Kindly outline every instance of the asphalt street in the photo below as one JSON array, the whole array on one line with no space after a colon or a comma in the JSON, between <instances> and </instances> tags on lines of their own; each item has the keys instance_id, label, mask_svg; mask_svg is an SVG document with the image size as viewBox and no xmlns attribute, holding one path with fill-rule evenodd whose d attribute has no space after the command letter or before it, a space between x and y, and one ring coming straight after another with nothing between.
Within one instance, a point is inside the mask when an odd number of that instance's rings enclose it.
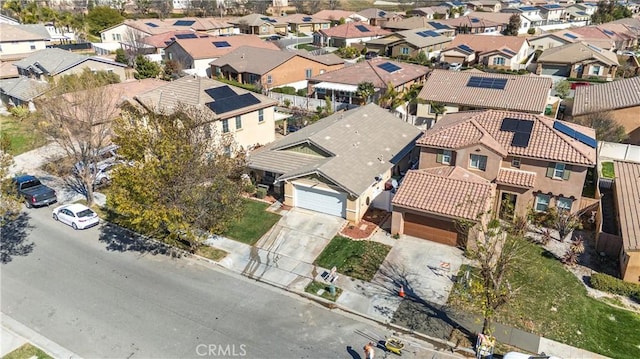
<instances>
[{"instance_id":1,"label":"asphalt street","mask_svg":"<svg viewBox=\"0 0 640 359\"><path fill-rule=\"evenodd\" d=\"M3 228L2 238L1 291L1 311L58 344L85 358L153 358L225 357L270 358L361 358L361 348L369 340L362 333L383 337L391 332L370 322L336 313L284 292L190 259L176 259L165 255L148 253L136 245L120 246L123 234L102 225L81 232L51 219L51 208L29 210L26 220L14 228Z\"/></svg>"}]
</instances>

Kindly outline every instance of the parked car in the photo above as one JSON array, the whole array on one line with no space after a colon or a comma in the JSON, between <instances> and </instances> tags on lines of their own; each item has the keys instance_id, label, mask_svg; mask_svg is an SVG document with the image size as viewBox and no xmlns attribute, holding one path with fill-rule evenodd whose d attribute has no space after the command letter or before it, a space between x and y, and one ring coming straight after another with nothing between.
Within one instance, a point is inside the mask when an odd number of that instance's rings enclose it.
<instances>
[{"instance_id":1,"label":"parked car","mask_svg":"<svg viewBox=\"0 0 640 359\"><path fill-rule=\"evenodd\" d=\"M462 64L460 63L450 63L448 69L452 71L457 71L461 70L462 66Z\"/></svg>"},{"instance_id":2,"label":"parked car","mask_svg":"<svg viewBox=\"0 0 640 359\"><path fill-rule=\"evenodd\" d=\"M121 161L111 162L101 164L97 166L97 172L95 178L94 185L97 186L99 185L102 186L109 184L111 181L111 175L114 168L121 164Z\"/></svg>"},{"instance_id":3,"label":"parked car","mask_svg":"<svg viewBox=\"0 0 640 359\"><path fill-rule=\"evenodd\" d=\"M26 207L29 208L40 206L48 205L57 201L57 196L55 191L49 187L41 183L37 177L29 175L22 175L14 178L14 182L17 189L18 194L24 199Z\"/></svg>"},{"instance_id":4,"label":"parked car","mask_svg":"<svg viewBox=\"0 0 640 359\"><path fill-rule=\"evenodd\" d=\"M277 41L283 38L281 37L283 36L277 35L272 35L268 37L267 36L266 41Z\"/></svg>"},{"instance_id":5,"label":"parked car","mask_svg":"<svg viewBox=\"0 0 640 359\"><path fill-rule=\"evenodd\" d=\"M95 160L95 164L97 167L103 164L115 162L118 158L117 150L119 146L112 144L101 149L97 151ZM84 167L84 162L77 162L74 166L74 173L79 173Z\"/></svg>"},{"instance_id":6,"label":"parked car","mask_svg":"<svg viewBox=\"0 0 640 359\"><path fill-rule=\"evenodd\" d=\"M97 214L87 206L77 203L55 207L52 213L53 220L55 220L71 226L74 230L85 229L99 224L99 218Z\"/></svg>"},{"instance_id":7,"label":"parked car","mask_svg":"<svg viewBox=\"0 0 640 359\"><path fill-rule=\"evenodd\" d=\"M365 60L369 60L378 57L378 53L374 51L368 51L370 52L366 52L364 56Z\"/></svg>"}]
</instances>

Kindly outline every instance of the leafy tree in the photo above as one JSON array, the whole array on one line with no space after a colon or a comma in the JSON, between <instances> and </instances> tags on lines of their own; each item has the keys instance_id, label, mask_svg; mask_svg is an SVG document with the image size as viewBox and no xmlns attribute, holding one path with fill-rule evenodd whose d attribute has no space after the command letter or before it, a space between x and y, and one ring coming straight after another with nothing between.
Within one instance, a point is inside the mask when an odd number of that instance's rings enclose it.
<instances>
[{"instance_id":1,"label":"leafy tree","mask_svg":"<svg viewBox=\"0 0 640 359\"><path fill-rule=\"evenodd\" d=\"M0 148L0 224L4 227L6 223L10 221L16 217L20 211L20 201L10 177L10 169L14 162L13 157L10 153L11 149L11 143L9 137L6 132L1 133Z\"/></svg>"},{"instance_id":2,"label":"leafy tree","mask_svg":"<svg viewBox=\"0 0 640 359\"><path fill-rule=\"evenodd\" d=\"M581 125L593 128L596 130L596 139L600 141L615 142L622 142L627 139L628 136L624 127L615 121L611 112L604 112L599 112L588 114L584 116L575 117L570 121Z\"/></svg>"},{"instance_id":3,"label":"leafy tree","mask_svg":"<svg viewBox=\"0 0 640 359\"><path fill-rule=\"evenodd\" d=\"M406 111L407 115L416 113L412 111L412 106L414 109L418 102L418 96L423 86L423 85L419 83L415 83L410 86L410 88L406 90L402 96L402 100L403 100L406 106Z\"/></svg>"},{"instance_id":4,"label":"leafy tree","mask_svg":"<svg viewBox=\"0 0 640 359\"><path fill-rule=\"evenodd\" d=\"M430 102L431 111L435 114L435 120L433 121L437 122L438 118L438 116L445 113L446 109L446 108L444 105L444 104L436 102Z\"/></svg>"},{"instance_id":5,"label":"leafy tree","mask_svg":"<svg viewBox=\"0 0 640 359\"><path fill-rule=\"evenodd\" d=\"M135 8L137 12L138 13L144 15L148 14L151 6L151 0L134 0Z\"/></svg>"},{"instance_id":6,"label":"leafy tree","mask_svg":"<svg viewBox=\"0 0 640 359\"><path fill-rule=\"evenodd\" d=\"M623 18L627 18L632 16L632 13L625 5L619 4L613 1L602 0L598 2L597 9L591 17L592 23L597 24L605 23Z\"/></svg>"},{"instance_id":7,"label":"leafy tree","mask_svg":"<svg viewBox=\"0 0 640 359\"><path fill-rule=\"evenodd\" d=\"M511 36L518 36L518 32L521 26L521 22L520 15L518 14L514 14L509 17L509 22L505 28L504 33L504 35Z\"/></svg>"},{"instance_id":8,"label":"leafy tree","mask_svg":"<svg viewBox=\"0 0 640 359\"><path fill-rule=\"evenodd\" d=\"M90 32L94 35L98 36L101 31L110 27L118 24L122 22L124 18L117 9L105 6L97 6L92 9L88 12L87 19L88 25L89 23Z\"/></svg>"},{"instance_id":9,"label":"leafy tree","mask_svg":"<svg viewBox=\"0 0 640 359\"><path fill-rule=\"evenodd\" d=\"M151 61L142 55L137 55L135 61L135 67L136 73L133 75L136 79L155 78L159 75L161 70L159 65L155 62Z\"/></svg>"},{"instance_id":10,"label":"leafy tree","mask_svg":"<svg viewBox=\"0 0 640 359\"><path fill-rule=\"evenodd\" d=\"M391 82L389 82L385 91L382 95L378 100L378 105L384 108L391 109L395 109L403 104L402 94L396 90L393 86Z\"/></svg>"},{"instance_id":11,"label":"leafy tree","mask_svg":"<svg viewBox=\"0 0 640 359\"><path fill-rule=\"evenodd\" d=\"M162 78L167 81L178 78L181 71L182 71L182 67L180 63L178 61L174 60L167 60L164 62Z\"/></svg>"},{"instance_id":12,"label":"leafy tree","mask_svg":"<svg viewBox=\"0 0 640 359\"><path fill-rule=\"evenodd\" d=\"M128 65L129 61L124 49L120 48L118 48L115 52L116 56L115 57L115 61L119 63L126 64Z\"/></svg>"},{"instance_id":13,"label":"leafy tree","mask_svg":"<svg viewBox=\"0 0 640 359\"><path fill-rule=\"evenodd\" d=\"M356 93L358 97L360 97L362 104L366 104L370 102L370 98L374 95L375 91L375 88L372 82L362 82L358 84L358 85Z\"/></svg>"},{"instance_id":14,"label":"leafy tree","mask_svg":"<svg viewBox=\"0 0 640 359\"><path fill-rule=\"evenodd\" d=\"M241 195L244 184L242 176L245 170L245 154L237 149L232 137L220 135L215 129L212 114L207 110L179 104L172 113L140 110L132 107L124 112L114 125L114 142L120 146L120 154L134 165L120 167L113 175L110 195L107 199L107 206L115 215L114 221L128 228L194 252L205 238L202 232L222 233L228 228L229 224L240 216L243 209ZM233 157L227 155L228 150L234 153Z\"/></svg>"},{"instance_id":15,"label":"leafy tree","mask_svg":"<svg viewBox=\"0 0 640 359\"><path fill-rule=\"evenodd\" d=\"M571 87L571 83L567 80L561 80L555 85L554 89L559 97L563 99L564 99L569 95Z\"/></svg>"}]
</instances>

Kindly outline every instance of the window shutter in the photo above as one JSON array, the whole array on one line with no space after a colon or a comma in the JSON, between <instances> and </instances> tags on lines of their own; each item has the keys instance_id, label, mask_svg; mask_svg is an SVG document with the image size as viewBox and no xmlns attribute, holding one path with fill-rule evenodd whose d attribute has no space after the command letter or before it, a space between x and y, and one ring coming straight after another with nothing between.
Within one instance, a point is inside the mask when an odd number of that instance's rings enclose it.
<instances>
[{"instance_id":1,"label":"window shutter","mask_svg":"<svg viewBox=\"0 0 640 359\"><path fill-rule=\"evenodd\" d=\"M555 163L551 162L550 162L547 169L546 176L546 177L553 178L553 176L555 168Z\"/></svg>"},{"instance_id":2,"label":"window shutter","mask_svg":"<svg viewBox=\"0 0 640 359\"><path fill-rule=\"evenodd\" d=\"M570 177L570 167L569 165L565 165L565 169L563 175L563 180L568 180Z\"/></svg>"},{"instance_id":3,"label":"window shutter","mask_svg":"<svg viewBox=\"0 0 640 359\"><path fill-rule=\"evenodd\" d=\"M437 155L436 162L438 163L442 163L443 159L443 155L442 151L439 151Z\"/></svg>"}]
</instances>

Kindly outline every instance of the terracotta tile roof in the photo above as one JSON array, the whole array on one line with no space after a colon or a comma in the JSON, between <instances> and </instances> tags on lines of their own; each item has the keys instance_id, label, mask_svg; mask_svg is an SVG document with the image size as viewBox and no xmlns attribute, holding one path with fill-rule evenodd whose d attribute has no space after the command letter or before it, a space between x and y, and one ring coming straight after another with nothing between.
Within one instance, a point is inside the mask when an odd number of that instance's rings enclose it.
<instances>
[{"instance_id":1,"label":"terracotta tile roof","mask_svg":"<svg viewBox=\"0 0 640 359\"><path fill-rule=\"evenodd\" d=\"M577 42L551 48L543 51L541 55L538 58L538 63L558 63L573 64L579 62L590 60L596 60L608 65L611 66L619 64L615 53L583 42Z\"/></svg>"},{"instance_id":2,"label":"terracotta tile roof","mask_svg":"<svg viewBox=\"0 0 640 359\"><path fill-rule=\"evenodd\" d=\"M501 168L498 173L496 180L497 183L516 186L521 187L532 188L535 186L536 172L531 172L513 169Z\"/></svg>"},{"instance_id":3,"label":"terracotta tile roof","mask_svg":"<svg viewBox=\"0 0 640 359\"><path fill-rule=\"evenodd\" d=\"M510 17L514 14L510 13L497 12L487 11L475 11L468 14L467 16L473 18L473 17L490 21L495 23L502 24L508 24Z\"/></svg>"},{"instance_id":4,"label":"terracotta tile roof","mask_svg":"<svg viewBox=\"0 0 640 359\"><path fill-rule=\"evenodd\" d=\"M233 24L241 24L245 26L259 26L266 23L277 27L280 26L286 26L287 24L284 17L274 17L261 14L254 13L229 21Z\"/></svg>"},{"instance_id":5,"label":"terracotta tile roof","mask_svg":"<svg viewBox=\"0 0 640 359\"><path fill-rule=\"evenodd\" d=\"M326 37L350 39L359 38L368 38L384 36L392 33L377 26L373 26L362 22L350 22L344 24L332 27L328 29L323 29L318 32L322 33ZM362 26L369 31L364 32L357 28Z\"/></svg>"},{"instance_id":6,"label":"terracotta tile roof","mask_svg":"<svg viewBox=\"0 0 640 359\"><path fill-rule=\"evenodd\" d=\"M151 35L159 34L171 31L187 30L198 31L210 31L234 27L229 23L216 18L191 18L169 19L159 20L161 19L138 19L137 20L129 19L125 20L123 24ZM193 22L191 25L185 26L175 25L179 21L185 24L189 22ZM113 28L113 27L103 30L103 32Z\"/></svg>"},{"instance_id":7,"label":"terracotta tile roof","mask_svg":"<svg viewBox=\"0 0 640 359\"><path fill-rule=\"evenodd\" d=\"M279 50L278 46L272 42L265 41L254 35L235 35L231 36L216 36L207 38L189 39L178 39L168 47L178 46L182 48L195 59L218 58L242 46L249 46L270 49ZM230 46L222 47L216 47L212 42L226 42Z\"/></svg>"},{"instance_id":8,"label":"terracotta tile roof","mask_svg":"<svg viewBox=\"0 0 640 359\"><path fill-rule=\"evenodd\" d=\"M517 53L522 49L523 45L527 44L528 42L526 38L514 36L490 35L458 34L448 46L445 50L455 48L461 45L466 45L476 52L483 53L504 48L507 48Z\"/></svg>"},{"instance_id":9,"label":"terracotta tile roof","mask_svg":"<svg viewBox=\"0 0 640 359\"><path fill-rule=\"evenodd\" d=\"M314 16L321 19L337 21L341 19L342 18L346 19L356 14L356 12L341 10L322 10L312 15Z\"/></svg>"},{"instance_id":10,"label":"terracotta tile roof","mask_svg":"<svg viewBox=\"0 0 640 359\"><path fill-rule=\"evenodd\" d=\"M389 82L395 87L422 77L426 75L430 70L429 68L424 66L402 62L397 62L382 58L373 58L375 59L365 61L333 71L328 72L309 78L313 83L322 82L328 82L344 84L357 85L362 82L367 81L373 83L376 88L385 88ZM387 61L401 68L391 73L381 69L379 65L386 63Z\"/></svg>"},{"instance_id":11,"label":"terracotta tile roof","mask_svg":"<svg viewBox=\"0 0 640 359\"><path fill-rule=\"evenodd\" d=\"M425 28L430 30L434 30L434 27L428 23L434 21L423 16L413 16L411 17L402 19L395 21L389 21L382 26L387 29L408 30L421 28Z\"/></svg>"},{"instance_id":12,"label":"terracotta tile roof","mask_svg":"<svg viewBox=\"0 0 640 359\"><path fill-rule=\"evenodd\" d=\"M502 25L502 23L484 19L476 16L475 17L469 16L462 16L457 18L442 19L438 20L438 21L444 24L455 27L462 27L477 28L496 27Z\"/></svg>"},{"instance_id":13,"label":"terracotta tile roof","mask_svg":"<svg viewBox=\"0 0 640 359\"><path fill-rule=\"evenodd\" d=\"M385 19L393 17L398 15L397 13L380 9L374 8L368 8L357 12L357 14L364 17L368 19Z\"/></svg>"},{"instance_id":14,"label":"terracotta tile roof","mask_svg":"<svg viewBox=\"0 0 640 359\"><path fill-rule=\"evenodd\" d=\"M13 65L13 62L9 61L0 61L0 79L9 78L14 78L19 76L18 70L16 66Z\"/></svg>"},{"instance_id":15,"label":"terracotta tile roof","mask_svg":"<svg viewBox=\"0 0 640 359\"><path fill-rule=\"evenodd\" d=\"M439 70L433 70L417 97L428 102L432 101L437 102L483 108L492 108L537 113L544 112L550 90L553 82L551 78L538 76L526 76L486 73L480 74L476 72ZM508 79L504 90L472 87L466 87L471 76Z\"/></svg>"},{"instance_id":16,"label":"terracotta tile roof","mask_svg":"<svg viewBox=\"0 0 640 359\"><path fill-rule=\"evenodd\" d=\"M329 20L311 15L303 14L294 14L286 16L283 20L288 23L301 24L309 24L328 23L331 21Z\"/></svg>"},{"instance_id":17,"label":"terracotta tile roof","mask_svg":"<svg viewBox=\"0 0 640 359\"><path fill-rule=\"evenodd\" d=\"M503 156L509 155L591 166L596 164L596 149L574 139L554 129L553 125L555 120L539 115L517 112L492 110L472 111L447 114L430 129L417 141L418 145L437 148L458 149L482 143ZM511 144L515 132L501 130L502 122L506 118L528 120L534 122L528 147L518 147ZM591 138L595 138L595 130L590 128L567 122L558 121Z\"/></svg>"},{"instance_id":18,"label":"terracotta tile roof","mask_svg":"<svg viewBox=\"0 0 640 359\"><path fill-rule=\"evenodd\" d=\"M630 251L640 251L640 163L614 161L614 169L616 176L616 193L621 233L625 250Z\"/></svg>"},{"instance_id":19,"label":"terracotta tile roof","mask_svg":"<svg viewBox=\"0 0 640 359\"><path fill-rule=\"evenodd\" d=\"M640 77L633 77L625 79L620 79L610 82L588 86L581 86L576 88L573 106L572 115L577 116L595 112L613 110L637 106L640 106Z\"/></svg>"},{"instance_id":20,"label":"terracotta tile roof","mask_svg":"<svg viewBox=\"0 0 640 359\"><path fill-rule=\"evenodd\" d=\"M141 42L156 48L164 48L168 46L172 42L176 40L176 35L187 34L194 34L199 37L209 37L212 36L204 32L195 32L191 30L179 30L175 31L170 31L159 34L149 36L142 39Z\"/></svg>"},{"instance_id":21,"label":"terracotta tile roof","mask_svg":"<svg viewBox=\"0 0 640 359\"><path fill-rule=\"evenodd\" d=\"M597 27L593 26L583 26L585 27L580 27L572 28L571 31L577 34L578 34L584 38L597 39L608 39L609 37L602 30Z\"/></svg>"},{"instance_id":22,"label":"terracotta tile roof","mask_svg":"<svg viewBox=\"0 0 640 359\"><path fill-rule=\"evenodd\" d=\"M399 206L454 218L462 218L472 220L478 219L479 215L489 209L495 192L495 185L483 179L460 167L448 166L452 168L421 170L414 170L408 171L394 197L391 203L395 206Z\"/></svg>"},{"instance_id":23,"label":"terracotta tile roof","mask_svg":"<svg viewBox=\"0 0 640 359\"><path fill-rule=\"evenodd\" d=\"M313 56L309 52L280 50L276 50L246 46L243 46L211 62L210 64L218 67L229 66L239 73L245 72L263 75L277 67L282 65L291 59L297 56L329 66L344 63L342 59L334 54L329 54L317 56ZM255 61L255 59L261 59L261 61Z\"/></svg>"}]
</instances>

